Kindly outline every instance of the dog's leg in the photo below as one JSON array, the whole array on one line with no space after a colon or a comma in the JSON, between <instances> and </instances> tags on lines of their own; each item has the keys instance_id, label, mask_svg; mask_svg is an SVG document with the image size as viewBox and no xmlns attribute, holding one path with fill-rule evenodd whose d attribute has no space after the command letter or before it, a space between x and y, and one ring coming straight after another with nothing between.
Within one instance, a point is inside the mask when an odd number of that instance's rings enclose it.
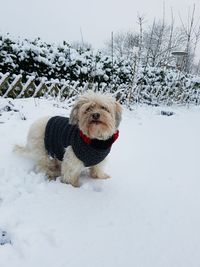
<instances>
[{"instance_id":1,"label":"dog's leg","mask_svg":"<svg viewBox=\"0 0 200 267\"><path fill-rule=\"evenodd\" d=\"M48 176L49 180L55 180L56 178L57 177L61 175L61 168L59 162L55 159L50 159L49 156L44 154L44 156L36 159L37 161L36 171L39 172L43 172Z\"/></svg>"},{"instance_id":2,"label":"dog's leg","mask_svg":"<svg viewBox=\"0 0 200 267\"><path fill-rule=\"evenodd\" d=\"M105 162L105 160L100 163L94 166L90 167L90 176L95 179L107 179L111 177L105 173L104 173L103 169Z\"/></svg>"},{"instance_id":3,"label":"dog's leg","mask_svg":"<svg viewBox=\"0 0 200 267\"><path fill-rule=\"evenodd\" d=\"M68 183L75 187L79 187L79 181L78 179L80 174L84 167L84 166L83 162L78 159L74 153L72 147L70 146L68 147L67 147L61 167L61 172L62 176L61 181L64 183Z\"/></svg>"}]
</instances>

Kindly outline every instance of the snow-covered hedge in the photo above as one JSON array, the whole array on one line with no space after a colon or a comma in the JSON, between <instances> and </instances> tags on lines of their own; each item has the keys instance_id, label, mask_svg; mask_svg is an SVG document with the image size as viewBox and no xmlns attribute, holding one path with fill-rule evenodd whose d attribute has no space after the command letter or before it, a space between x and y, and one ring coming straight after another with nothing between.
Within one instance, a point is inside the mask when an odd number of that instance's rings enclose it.
<instances>
[{"instance_id":1,"label":"snow-covered hedge","mask_svg":"<svg viewBox=\"0 0 200 267\"><path fill-rule=\"evenodd\" d=\"M76 94L80 91L91 89L95 90L108 91L115 95L124 103L129 105L136 102L151 104L158 104L163 103L167 104L180 103L189 103L200 104L200 78L189 75L185 75L177 70L159 68L157 67L138 67L136 57L132 59L114 58L105 55L99 52L95 53L90 49L73 49L65 42L61 45L52 45L42 42L39 38L33 41L12 38L8 35L0 35L0 73L9 73L9 79L11 85L16 75L21 75L22 82L26 83L29 78L33 79L37 87L40 82L46 80L46 84L57 84L59 89L65 87L65 92L64 97L68 97L72 95L72 89ZM0 95L4 95L8 96L5 84L2 90L0 85ZM33 95L19 93L19 87L17 93L20 97ZM25 88L22 84L21 88ZM17 96L14 93L13 97Z\"/></svg>"},{"instance_id":2,"label":"snow-covered hedge","mask_svg":"<svg viewBox=\"0 0 200 267\"><path fill-rule=\"evenodd\" d=\"M45 76L48 80L55 79L60 79L68 80L71 82L79 81L81 85L85 82L111 83L118 84L126 84L130 83L132 76L132 63L128 61L113 59L111 57L103 55L100 52L96 53L89 49L85 50L77 50L72 48L65 42L61 45L51 45L43 42L39 39L32 41L25 39L26 40L19 39L15 40L8 35L4 36L0 35L0 72L4 73L8 72L12 74L22 74L24 80L29 76L33 76L37 79Z\"/></svg>"},{"instance_id":3,"label":"snow-covered hedge","mask_svg":"<svg viewBox=\"0 0 200 267\"><path fill-rule=\"evenodd\" d=\"M184 74L179 71L175 70L164 69L154 67L155 68L141 68L139 72L138 72L136 84L133 91L133 101L151 104L156 104L163 103L169 105L175 103L183 103L181 104L187 103L200 104L200 77L196 77L188 74Z\"/></svg>"}]
</instances>

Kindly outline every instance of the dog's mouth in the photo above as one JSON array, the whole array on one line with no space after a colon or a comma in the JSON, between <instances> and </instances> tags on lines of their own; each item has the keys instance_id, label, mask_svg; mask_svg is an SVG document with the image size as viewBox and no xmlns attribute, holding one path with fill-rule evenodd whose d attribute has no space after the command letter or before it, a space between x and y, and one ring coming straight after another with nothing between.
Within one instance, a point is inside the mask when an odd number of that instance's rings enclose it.
<instances>
[{"instance_id":1,"label":"dog's mouth","mask_svg":"<svg viewBox=\"0 0 200 267\"><path fill-rule=\"evenodd\" d=\"M92 120L91 119L90 124L100 125L98 124L103 124L103 122L99 120Z\"/></svg>"}]
</instances>

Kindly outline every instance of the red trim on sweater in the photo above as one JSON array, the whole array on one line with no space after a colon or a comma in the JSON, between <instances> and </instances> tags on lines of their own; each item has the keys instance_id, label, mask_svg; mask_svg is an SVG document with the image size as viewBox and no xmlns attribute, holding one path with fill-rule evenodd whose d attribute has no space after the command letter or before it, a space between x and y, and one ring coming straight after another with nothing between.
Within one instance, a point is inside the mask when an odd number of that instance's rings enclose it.
<instances>
[{"instance_id":1,"label":"red trim on sweater","mask_svg":"<svg viewBox=\"0 0 200 267\"><path fill-rule=\"evenodd\" d=\"M91 143L91 139L85 135L84 135L82 131L80 129L80 136L82 139L86 144L90 144Z\"/></svg>"},{"instance_id":2,"label":"red trim on sweater","mask_svg":"<svg viewBox=\"0 0 200 267\"><path fill-rule=\"evenodd\" d=\"M83 141L87 144L91 144L92 140L93 139L91 139L87 136L83 134L83 133L80 129L80 136ZM119 135L119 130L117 130L113 135L110 139L109 137L110 140L112 138L110 146L112 146L113 143L118 139ZM102 140L102 142L105 141L107 140Z\"/></svg>"}]
</instances>

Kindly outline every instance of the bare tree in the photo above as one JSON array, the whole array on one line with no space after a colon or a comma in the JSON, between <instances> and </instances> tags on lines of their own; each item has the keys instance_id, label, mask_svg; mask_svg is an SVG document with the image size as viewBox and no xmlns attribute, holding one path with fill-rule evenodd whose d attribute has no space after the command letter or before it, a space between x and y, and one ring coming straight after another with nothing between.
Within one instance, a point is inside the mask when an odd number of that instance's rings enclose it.
<instances>
[{"instance_id":1,"label":"bare tree","mask_svg":"<svg viewBox=\"0 0 200 267\"><path fill-rule=\"evenodd\" d=\"M75 41L71 43L70 46L75 49L79 51L81 50L83 51L88 50L92 50L92 45L90 43L86 42Z\"/></svg>"},{"instance_id":2,"label":"bare tree","mask_svg":"<svg viewBox=\"0 0 200 267\"><path fill-rule=\"evenodd\" d=\"M138 17L139 31L139 41L138 48L139 46L138 53L138 67L141 63L142 58L143 46L143 31L144 17L143 15L139 15L138 13Z\"/></svg>"},{"instance_id":3,"label":"bare tree","mask_svg":"<svg viewBox=\"0 0 200 267\"><path fill-rule=\"evenodd\" d=\"M165 6L163 6L163 15L161 20L154 19L153 23L151 27L144 27L144 16L138 15L137 22L139 26L137 32L130 31L124 32L123 31L114 33L112 41L111 38L106 44L106 49L107 53L111 54L119 58L124 57L133 60L133 68L135 73L138 65L145 67L150 66L158 66L166 68L175 66L175 59L171 53L175 51L180 51L187 52L187 57L184 64L183 70L190 73L195 62L195 56L200 40L200 25L195 16L195 4L191 12L188 11L188 17L187 22L184 23L180 17L183 26L179 27L175 27L175 19L171 8L171 21L170 25L166 24L165 17Z\"/></svg>"},{"instance_id":4,"label":"bare tree","mask_svg":"<svg viewBox=\"0 0 200 267\"><path fill-rule=\"evenodd\" d=\"M171 55L173 47L173 43L174 31L174 21L175 23L172 7L171 9L171 21L170 30L168 43L166 52L165 57L165 67L168 67L171 60Z\"/></svg>"},{"instance_id":5,"label":"bare tree","mask_svg":"<svg viewBox=\"0 0 200 267\"><path fill-rule=\"evenodd\" d=\"M144 47L145 51L144 66L150 65L151 66L158 66L165 67L169 66L172 60L171 52L173 51L181 48L184 42L183 43L184 38L182 33L179 28L175 28L174 24L174 20L172 20L171 25L163 24L163 22L158 21L157 23L154 19L154 21L151 28L147 29L144 33Z\"/></svg>"},{"instance_id":6,"label":"bare tree","mask_svg":"<svg viewBox=\"0 0 200 267\"><path fill-rule=\"evenodd\" d=\"M188 16L187 23L184 23L181 17L182 16L179 16L181 21L183 34L185 35L186 39L185 48L185 52L187 52L187 54L185 62L185 66L184 68L185 72L190 72L192 71L192 67L194 63L194 59L197 45L198 45L200 38L200 30L199 19L200 18L196 19L195 14L196 7L194 3L193 8L191 13L189 9L188 12Z\"/></svg>"},{"instance_id":7,"label":"bare tree","mask_svg":"<svg viewBox=\"0 0 200 267\"><path fill-rule=\"evenodd\" d=\"M134 48L134 47L138 47L139 43L139 36L137 33L131 32L130 31L126 32L120 31L121 32L113 33L113 38L112 38L106 42L105 46L106 46L105 50L110 54L113 48L113 55L119 58L123 57L128 58L129 58L132 56L132 52Z\"/></svg>"}]
</instances>

